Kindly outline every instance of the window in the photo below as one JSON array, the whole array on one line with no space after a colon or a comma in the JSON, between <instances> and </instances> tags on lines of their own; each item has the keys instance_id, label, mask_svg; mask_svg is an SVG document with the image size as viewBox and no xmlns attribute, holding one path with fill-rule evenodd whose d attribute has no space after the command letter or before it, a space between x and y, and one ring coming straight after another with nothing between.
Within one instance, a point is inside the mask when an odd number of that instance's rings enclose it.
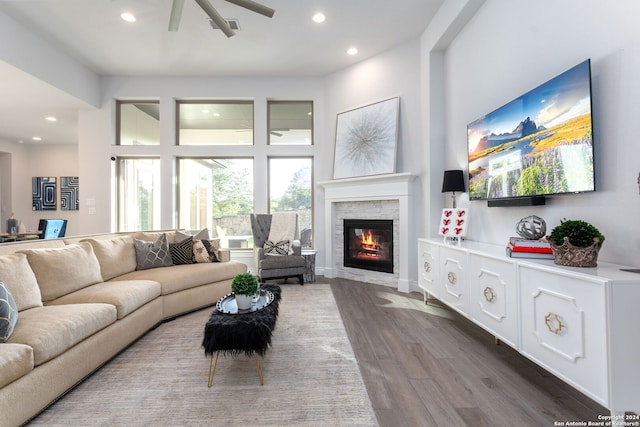
<instances>
[{"instance_id":1,"label":"window","mask_svg":"<svg viewBox=\"0 0 640 427\"><path fill-rule=\"evenodd\" d=\"M159 112L159 101L116 101L116 116L117 138L116 145L159 145L160 141Z\"/></svg>"},{"instance_id":2,"label":"window","mask_svg":"<svg viewBox=\"0 0 640 427\"><path fill-rule=\"evenodd\" d=\"M117 209L118 231L130 231L159 229L161 224L160 217L160 160L156 158L119 158L116 165L118 178L117 187Z\"/></svg>"},{"instance_id":3,"label":"window","mask_svg":"<svg viewBox=\"0 0 640 427\"><path fill-rule=\"evenodd\" d=\"M312 213L313 188L312 181L312 157L280 158L273 157L268 159L269 177L269 212L293 211L298 213L300 237L303 248L313 248L312 226L313 222Z\"/></svg>"},{"instance_id":4,"label":"window","mask_svg":"<svg viewBox=\"0 0 640 427\"><path fill-rule=\"evenodd\" d=\"M254 125L253 110L253 101L177 101L177 145L253 145L253 129Z\"/></svg>"},{"instance_id":5,"label":"window","mask_svg":"<svg viewBox=\"0 0 640 427\"><path fill-rule=\"evenodd\" d=\"M268 143L271 145L313 145L313 101L268 101L268 114L269 130Z\"/></svg>"},{"instance_id":6,"label":"window","mask_svg":"<svg viewBox=\"0 0 640 427\"><path fill-rule=\"evenodd\" d=\"M179 184L178 182L179 227L187 230L196 231L206 227L210 230L210 236L220 238L221 248L253 248L253 242L250 220L250 215L254 210L253 175L253 159L247 158L179 158L178 163Z\"/></svg>"}]
</instances>

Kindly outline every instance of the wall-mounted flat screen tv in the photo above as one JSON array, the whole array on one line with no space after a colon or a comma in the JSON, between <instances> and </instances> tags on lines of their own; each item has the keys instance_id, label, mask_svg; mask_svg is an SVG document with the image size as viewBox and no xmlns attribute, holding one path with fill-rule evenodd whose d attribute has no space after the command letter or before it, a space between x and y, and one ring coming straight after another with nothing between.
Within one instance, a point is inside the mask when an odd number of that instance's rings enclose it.
<instances>
[{"instance_id":1,"label":"wall-mounted flat screen tv","mask_svg":"<svg viewBox=\"0 0 640 427\"><path fill-rule=\"evenodd\" d=\"M595 191L592 130L590 60L586 60L507 104L469 124L467 130L469 173L469 192L471 200L487 200L552 195L557 194Z\"/></svg>"}]
</instances>

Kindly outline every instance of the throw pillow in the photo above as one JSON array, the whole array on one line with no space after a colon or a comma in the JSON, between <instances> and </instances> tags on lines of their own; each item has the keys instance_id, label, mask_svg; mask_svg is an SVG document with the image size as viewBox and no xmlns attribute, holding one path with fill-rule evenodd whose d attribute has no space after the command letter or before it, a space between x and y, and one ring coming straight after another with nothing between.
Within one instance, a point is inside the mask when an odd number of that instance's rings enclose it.
<instances>
[{"instance_id":1,"label":"throw pillow","mask_svg":"<svg viewBox=\"0 0 640 427\"><path fill-rule=\"evenodd\" d=\"M285 240L279 241L275 243L269 240L266 240L263 247L265 254L270 255L287 255L289 252L289 241Z\"/></svg>"},{"instance_id":2,"label":"throw pillow","mask_svg":"<svg viewBox=\"0 0 640 427\"><path fill-rule=\"evenodd\" d=\"M220 262L219 247L219 242L218 238L213 240L194 240L194 261L198 263Z\"/></svg>"},{"instance_id":3,"label":"throw pillow","mask_svg":"<svg viewBox=\"0 0 640 427\"><path fill-rule=\"evenodd\" d=\"M194 235L193 236L194 241L197 240L209 240L209 233L208 228L204 228ZM191 235L184 233L181 231L177 230L174 236L176 241L180 241L187 238L191 236Z\"/></svg>"},{"instance_id":4,"label":"throw pillow","mask_svg":"<svg viewBox=\"0 0 640 427\"><path fill-rule=\"evenodd\" d=\"M166 234L162 233L155 242L151 242L140 240L134 238L134 246L136 254L136 270L144 270L152 268L169 266L173 265L172 259L170 254L169 245Z\"/></svg>"},{"instance_id":5,"label":"throw pillow","mask_svg":"<svg viewBox=\"0 0 640 427\"><path fill-rule=\"evenodd\" d=\"M177 243L169 244L169 249L173 264L176 265L193 264L193 237L189 235L189 237Z\"/></svg>"},{"instance_id":6,"label":"throw pillow","mask_svg":"<svg viewBox=\"0 0 640 427\"><path fill-rule=\"evenodd\" d=\"M18 317L18 312L16 304L11 294L3 281L0 279L0 342L5 343L11 335L15 327Z\"/></svg>"}]
</instances>

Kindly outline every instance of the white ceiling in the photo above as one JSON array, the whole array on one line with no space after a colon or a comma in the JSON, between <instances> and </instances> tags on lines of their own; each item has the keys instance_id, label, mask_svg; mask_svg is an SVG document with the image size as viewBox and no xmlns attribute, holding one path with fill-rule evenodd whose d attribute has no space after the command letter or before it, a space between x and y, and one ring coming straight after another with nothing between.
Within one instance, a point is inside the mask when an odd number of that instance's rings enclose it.
<instances>
[{"instance_id":1,"label":"white ceiling","mask_svg":"<svg viewBox=\"0 0 640 427\"><path fill-rule=\"evenodd\" d=\"M257 0L276 11L273 18L268 18L222 0L209 0L224 18L239 20L240 28L234 37L228 38L219 30L212 30L206 15L194 0L185 0L179 32L168 32L172 0L1 0L1 11L99 75L168 76L324 76L420 36L444 0ZM0 138L31 143L31 137L37 134L43 138L43 143L76 143L77 109L88 107L84 103L43 82L23 73L0 59ZM122 11L128 11L137 16L137 23L126 23L119 17ZM319 10L328 17L323 24L317 24L310 19ZM353 45L359 49L359 55L349 57L344 51ZM54 115L59 119L55 124L44 121L45 115Z\"/></svg>"}]
</instances>

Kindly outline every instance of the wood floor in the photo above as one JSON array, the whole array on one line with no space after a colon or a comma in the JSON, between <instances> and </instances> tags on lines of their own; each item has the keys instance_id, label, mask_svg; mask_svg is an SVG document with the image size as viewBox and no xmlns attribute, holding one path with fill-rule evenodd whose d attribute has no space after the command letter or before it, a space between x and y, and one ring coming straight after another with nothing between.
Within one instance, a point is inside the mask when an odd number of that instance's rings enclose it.
<instances>
[{"instance_id":1,"label":"wood floor","mask_svg":"<svg viewBox=\"0 0 640 427\"><path fill-rule=\"evenodd\" d=\"M433 299L425 306L420 293L405 294L388 287L341 279L320 279L330 284L335 296L380 425L392 427L409 426L488 426L554 426L556 422L597 420L599 414L609 414L606 409L531 362L506 345L496 345L494 337Z\"/></svg>"}]
</instances>

